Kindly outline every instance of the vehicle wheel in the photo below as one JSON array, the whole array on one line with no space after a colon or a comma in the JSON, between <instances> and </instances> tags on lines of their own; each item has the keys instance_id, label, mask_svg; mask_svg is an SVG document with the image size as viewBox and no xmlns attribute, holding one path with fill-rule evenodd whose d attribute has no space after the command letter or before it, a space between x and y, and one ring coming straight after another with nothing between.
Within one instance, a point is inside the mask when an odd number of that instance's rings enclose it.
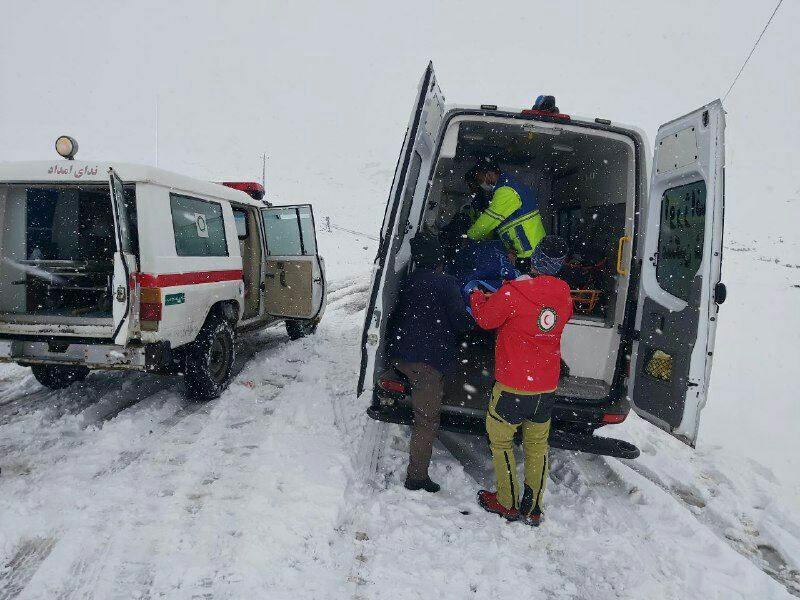
<instances>
[{"instance_id":1,"label":"vehicle wheel","mask_svg":"<svg viewBox=\"0 0 800 600\"><path fill-rule=\"evenodd\" d=\"M31 365L32 372L37 381L42 385L51 389L63 389L75 382L84 380L88 375L90 371L87 367L77 366L76 367L63 365Z\"/></svg>"},{"instance_id":2,"label":"vehicle wheel","mask_svg":"<svg viewBox=\"0 0 800 600\"><path fill-rule=\"evenodd\" d=\"M315 333L317 327L317 323L313 321L287 320L285 323L288 336L291 340L296 340Z\"/></svg>"},{"instance_id":3,"label":"vehicle wheel","mask_svg":"<svg viewBox=\"0 0 800 600\"><path fill-rule=\"evenodd\" d=\"M189 397L195 400L202 401L210 400L218 397L228 385L235 357L234 330L230 323L221 317L212 316L206 322L194 342L190 344L186 351L184 369L184 377Z\"/></svg>"}]
</instances>

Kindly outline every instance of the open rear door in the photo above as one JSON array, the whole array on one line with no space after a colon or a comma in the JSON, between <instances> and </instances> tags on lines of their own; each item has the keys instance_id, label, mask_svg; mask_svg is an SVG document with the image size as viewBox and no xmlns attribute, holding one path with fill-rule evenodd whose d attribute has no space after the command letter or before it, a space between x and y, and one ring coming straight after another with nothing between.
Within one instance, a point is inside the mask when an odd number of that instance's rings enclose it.
<instances>
[{"instance_id":1,"label":"open rear door","mask_svg":"<svg viewBox=\"0 0 800 600\"><path fill-rule=\"evenodd\" d=\"M113 340L116 345L127 345L132 327L132 320L138 316L138 310L135 305L134 290L131 284L131 275L137 271L136 260L133 248L131 225L125 202L124 184L113 168L109 168L110 191L115 230L116 251L114 255L114 271L112 285L112 311L114 326Z\"/></svg>"},{"instance_id":2,"label":"open rear door","mask_svg":"<svg viewBox=\"0 0 800 600\"><path fill-rule=\"evenodd\" d=\"M261 209L263 219L267 251L264 274L264 292L266 311L273 316L307 319L314 319L319 315L324 299L324 275L318 253L312 207L308 205L278 206Z\"/></svg>"},{"instance_id":3,"label":"open rear door","mask_svg":"<svg viewBox=\"0 0 800 600\"><path fill-rule=\"evenodd\" d=\"M660 127L656 138L651 183L644 224L645 237L636 320L639 335L632 354L631 402L638 414L691 446L696 442L701 411L707 399L719 302L724 301L725 288L720 282L724 196L724 113L721 102L717 101Z\"/></svg>"},{"instance_id":4,"label":"open rear door","mask_svg":"<svg viewBox=\"0 0 800 600\"><path fill-rule=\"evenodd\" d=\"M387 265L394 265L394 258L402 244L402 238L411 228L410 221L412 204L419 207L426 188L425 181L433 159L435 142L444 116L444 98L437 83L432 64L430 62L421 80L397 165L387 205L377 254L373 270L373 277L362 339L361 368L357 391L359 396L365 388L372 388L376 369L380 370L383 366L376 363L376 358L383 344L387 318L384 302L387 274L396 275Z\"/></svg>"}]
</instances>

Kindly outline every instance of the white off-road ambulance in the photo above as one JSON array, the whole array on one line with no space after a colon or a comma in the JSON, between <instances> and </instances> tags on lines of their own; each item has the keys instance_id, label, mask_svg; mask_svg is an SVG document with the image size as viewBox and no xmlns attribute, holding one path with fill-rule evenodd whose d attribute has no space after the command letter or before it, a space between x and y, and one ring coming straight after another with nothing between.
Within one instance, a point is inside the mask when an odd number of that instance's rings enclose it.
<instances>
[{"instance_id":1,"label":"white off-road ambulance","mask_svg":"<svg viewBox=\"0 0 800 600\"><path fill-rule=\"evenodd\" d=\"M312 333L322 316L325 304L324 264L317 251L312 206L273 206L263 201L263 186L251 183L212 183L141 165L65 160L0 164L0 361L30 366L36 378L47 387L59 388L86 377L90 369L123 369L173 374L183 372L190 396L200 400L216 397L227 385L234 360L236 332L284 321L290 339ZM64 157L72 158L71 139L58 139Z\"/></svg>"},{"instance_id":2,"label":"white off-road ambulance","mask_svg":"<svg viewBox=\"0 0 800 600\"><path fill-rule=\"evenodd\" d=\"M724 110L718 100L659 127L652 161L643 131L602 118L579 118L555 110L503 109L493 105L446 107L431 64L423 76L398 163L385 214L365 321L359 393L368 389L373 399L367 413L379 420L410 424L412 417L408 384L392 367L387 351L392 319L406 276L414 267L408 242L418 231L440 232L472 202L464 175L476 162L489 159L536 191L546 232L563 236L572 248L562 275L571 285L576 312L563 333L562 353L570 373L563 373L556 395L551 443L558 447L631 458L638 455L638 449L627 442L592 435L598 427L624 421L631 405L639 415L692 446L696 442L700 416L708 391L718 310L726 295L721 279L724 189ZM482 432L493 379L494 334L475 330L460 349L460 370L446 381L441 427L454 431Z\"/></svg>"}]
</instances>

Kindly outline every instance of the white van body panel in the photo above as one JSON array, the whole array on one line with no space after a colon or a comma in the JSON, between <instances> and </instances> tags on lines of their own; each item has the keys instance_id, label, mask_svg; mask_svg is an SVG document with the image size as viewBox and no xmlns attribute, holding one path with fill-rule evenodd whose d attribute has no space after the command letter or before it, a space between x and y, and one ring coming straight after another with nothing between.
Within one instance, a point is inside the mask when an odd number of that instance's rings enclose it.
<instances>
[{"instance_id":1,"label":"white van body panel","mask_svg":"<svg viewBox=\"0 0 800 600\"><path fill-rule=\"evenodd\" d=\"M383 297L386 292L387 283L396 289L399 285L397 273L404 269L410 259L409 239L413 236L423 205L442 121L444 117L444 98L438 86L432 64L429 64L419 84L417 97L410 119L387 204L378 251L374 267L362 343L362 358L361 371L357 390L359 395L364 389L373 389L379 343L386 334L389 316L383 308Z\"/></svg>"},{"instance_id":2,"label":"white van body panel","mask_svg":"<svg viewBox=\"0 0 800 600\"><path fill-rule=\"evenodd\" d=\"M159 184L175 191L202 194L220 199L261 207L263 203L254 200L245 193L222 185L193 178L154 167L136 164L95 161L62 161L40 161L6 162L0 163L0 183L20 182L25 183L108 183L108 170L112 167L125 184L138 183L148 183Z\"/></svg>"},{"instance_id":3,"label":"white van body panel","mask_svg":"<svg viewBox=\"0 0 800 600\"><path fill-rule=\"evenodd\" d=\"M643 260L636 320L641 340L635 343L631 361L633 368L629 387L631 401L637 413L692 446L696 443L701 411L707 399L719 306L715 301L715 286L720 282L721 274L724 197L724 110L720 101L716 101L661 126L656 137L648 205L646 209ZM659 278L659 265L666 268L668 260L685 262L685 254L695 248L685 241L693 235L697 236L695 244L702 239L702 257L684 298L663 286L673 278L666 273ZM658 381L646 372L647 352L664 349L670 357L669 380ZM667 197L677 190L684 190L677 195L685 198L683 206ZM703 192L702 212L694 214L695 202L699 206ZM675 248L669 249L669 234L675 241ZM677 208L677 216L673 219L667 212ZM666 328L672 320L677 326L672 329ZM664 218L670 221L670 229L663 222ZM675 256L665 255L665 247Z\"/></svg>"},{"instance_id":4,"label":"white van body panel","mask_svg":"<svg viewBox=\"0 0 800 600\"><path fill-rule=\"evenodd\" d=\"M231 299L237 301L240 316L244 289L241 278L203 283L190 283L194 281L202 281L205 273L208 279L213 279L213 273L241 272L242 265L231 205L208 193L182 191L182 195L219 204L222 208L228 256L178 256L175 244L170 203L170 193L175 193L173 188L151 183L139 183L137 187L137 211L140 232L162 232L158 235L148 235L146 244L140 242L140 278L143 287L148 287L148 281L158 284L165 300L170 297L182 298L182 302L164 305L158 331L141 331L142 342L169 341L172 347L178 347L195 340L211 307L218 301Z\"/></svg>"}]
</instances>

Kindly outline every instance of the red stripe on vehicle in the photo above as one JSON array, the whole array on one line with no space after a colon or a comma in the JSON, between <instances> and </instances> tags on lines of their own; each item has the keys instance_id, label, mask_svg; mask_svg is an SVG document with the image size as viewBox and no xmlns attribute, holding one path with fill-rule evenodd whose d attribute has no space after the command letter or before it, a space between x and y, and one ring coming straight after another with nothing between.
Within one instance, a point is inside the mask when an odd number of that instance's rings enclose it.
<instances>
[{"instance_id":1,"label":"red stripe on vehicle","mask_svg":"<svg viewBox=\"0 0 800 600\"><path fill-rule=\"evenodd\" d=\"M243 270L240 269L236 270L208 271L154 275L143 273L136 274L139 282L142 287L168 287L188 285L193 285L229 281L238 281L243 280Z\"/></svg>"}]
</instances>

